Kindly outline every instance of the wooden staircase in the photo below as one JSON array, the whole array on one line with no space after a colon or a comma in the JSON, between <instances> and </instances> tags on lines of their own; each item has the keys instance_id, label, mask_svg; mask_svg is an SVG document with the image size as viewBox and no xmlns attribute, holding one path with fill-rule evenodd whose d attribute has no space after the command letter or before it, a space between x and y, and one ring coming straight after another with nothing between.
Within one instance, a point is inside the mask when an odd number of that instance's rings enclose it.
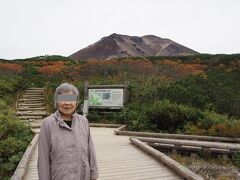
<instances>
[{"instance_id":1,"label":"wooden staircase","mask_svg":"<svg viewBox=\"0 0 240 180\"><path fill-rule=\"evenodd\" d=\"M31 129L34 133L39 133L41 125L43 118L50 114L46 111L46 109L44 101L45 93L45 89L43 88L28 88L22 96L18 101L16 109L16 114L19 118L20 119L29 124L29 125Z\"/></svg>"}]
</instances>

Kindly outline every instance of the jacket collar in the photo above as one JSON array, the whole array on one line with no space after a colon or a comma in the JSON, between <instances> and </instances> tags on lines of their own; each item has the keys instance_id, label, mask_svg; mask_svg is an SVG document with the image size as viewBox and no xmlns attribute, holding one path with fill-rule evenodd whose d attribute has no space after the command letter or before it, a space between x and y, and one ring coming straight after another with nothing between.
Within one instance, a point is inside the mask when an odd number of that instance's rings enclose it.
<instances>
[{"instance_id":1,"label":"jacket collar","mask_svg":"<svg viewBox=\"0 0 240 180\"><path fill-rule=\"evenodd\" d=\"M67 127L68 129L72 129L68 127L64 121L64 120L59 111L60 110L56 110L54 114L53 112L53 116L55 117L61 127L62 126ZM73 124L73 123L76 118L77 114L76 109L72 116L72 126Z\"/></svg>"},{"instance_id":2,"label":"jacket collar","mask_svg":"<svg viewBox=\"0 0 240 180\"><path fill-rule=\"evenodd\" d=\"M53 115L54 115L59 122L63 122L64 120L62 116L61 115L61 114L58 109L57 109ZM72 120L76 118L77 113L76 110L75 111L72 116Z\"/></svg>"}]
</instances>

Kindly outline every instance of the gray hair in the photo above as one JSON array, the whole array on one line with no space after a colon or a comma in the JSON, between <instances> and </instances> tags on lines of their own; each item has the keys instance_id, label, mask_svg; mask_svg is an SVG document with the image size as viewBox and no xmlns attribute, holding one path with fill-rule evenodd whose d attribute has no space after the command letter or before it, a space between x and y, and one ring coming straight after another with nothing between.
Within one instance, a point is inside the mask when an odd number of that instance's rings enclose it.
<instances>
[{"instance_id":1,"label":"gray hair","mask_svg":"<svg viewBox=\"0 0 240 180\"><path fill-rule=\"evenodd\" d=\"M54 106L57 110L57 96L58 94L67 93L71 92L77 96L77 107L79 103L79 92L77 88L73 85L68 83L63 83L57 87L55 91L54 98Z\"/></svg>"}]
</instances>

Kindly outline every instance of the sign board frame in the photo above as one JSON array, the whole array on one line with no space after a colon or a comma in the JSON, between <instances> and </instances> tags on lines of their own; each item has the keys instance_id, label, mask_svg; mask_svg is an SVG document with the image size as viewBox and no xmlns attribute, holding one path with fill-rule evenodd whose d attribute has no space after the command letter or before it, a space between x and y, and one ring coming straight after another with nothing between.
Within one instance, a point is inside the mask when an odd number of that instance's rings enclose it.
<instances>
[{"instance_id":1,"label":"sign board frame","mask_svg":"<svg viewBox=\"0 0 240 180\"><path fill-rule=\"evenodd\" d=\"M84 100L88 100L88 103L89 109L122 109L129 99L129 82L127 81L124 82L126 83L119 85L89 85L89 82L85 82L84 87ZM100 99L95 101L99 101L99 105L91 105L91 104L89 96L89 95L93 94ZM115 96L114 97L114 98L111 97Z\"/></svg>"}]
</instances>

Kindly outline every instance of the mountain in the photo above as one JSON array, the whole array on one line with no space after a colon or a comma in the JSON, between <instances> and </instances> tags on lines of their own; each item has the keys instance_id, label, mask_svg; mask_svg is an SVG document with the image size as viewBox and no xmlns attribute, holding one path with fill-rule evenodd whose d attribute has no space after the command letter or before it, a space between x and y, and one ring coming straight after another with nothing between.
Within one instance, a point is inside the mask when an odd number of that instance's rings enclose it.
<instances>
[{"instance_id":1,"label":"mountain","mask_svg":"<svg viewBox=\"0 0 240 180\"><path fill-rule=\"evenodd\" d=\"M199 53L189 48L175 42L169 39L162 38L152 35L148 35L140 37L136 36L121 35L115 33L103 38L97 42L69 56L71 58L75 60L99 59L104 59L122 57L133 57L156 56L181 56L194 55Z\"/></svg>"}]
</instances>

